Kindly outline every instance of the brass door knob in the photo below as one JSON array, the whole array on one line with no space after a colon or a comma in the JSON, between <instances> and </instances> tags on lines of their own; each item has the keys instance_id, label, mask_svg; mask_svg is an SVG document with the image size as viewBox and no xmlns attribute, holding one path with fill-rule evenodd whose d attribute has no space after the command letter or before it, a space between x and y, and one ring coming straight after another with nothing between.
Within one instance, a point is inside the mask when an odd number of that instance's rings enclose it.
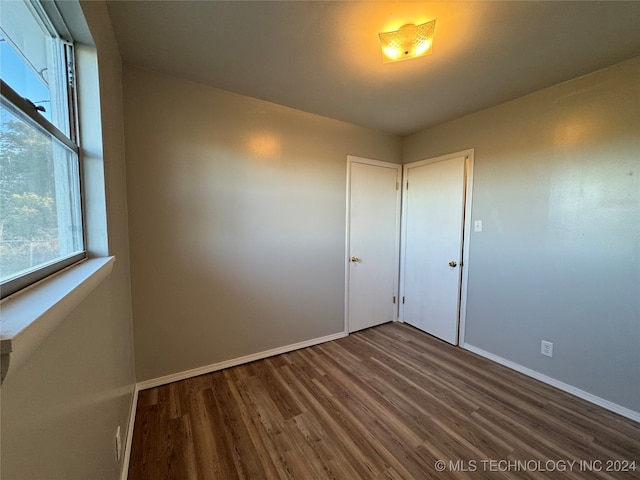
<instances>
[{"instance_id":1,"label":"brass door knob","mask_svg":"<svg viewBox=\"0 0 640 480\"><path fill-rule=\"evenodd\" d=\"M455 261L450 261L449 264L450 267L455 267L457 266L457 262Z\"/></svg>"},{"instance_id":2,"label":"brass door knob","mask_svg":"<svg viewBox=\"0 0 640 480\"><path fill-rule=\"evenodd\" d=\"M354 256L352 256L351 259L352 262L358 262L361 260L358 257Z\"/></svg>"}]
</instances>

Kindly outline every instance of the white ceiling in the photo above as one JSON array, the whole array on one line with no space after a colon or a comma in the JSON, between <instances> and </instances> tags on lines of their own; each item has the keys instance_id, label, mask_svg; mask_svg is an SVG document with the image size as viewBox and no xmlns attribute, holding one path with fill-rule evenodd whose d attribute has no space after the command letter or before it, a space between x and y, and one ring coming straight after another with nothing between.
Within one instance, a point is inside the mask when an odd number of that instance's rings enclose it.
<instances>
[{"instance_id":1,"label":"white ceiling","mask_svg":"<svg viewBox=\"0 0 640 480\"><path fill-rule=\"evenodd\" d=\"M451 2L317 1L109 1L108 6L123 59L128 64L156 70L230 91L355 124L404 135L513 99L531 92L640 55L640 2L481 1ZM383 65L377 33L395 29L406 23L419 23L437 18L432 55Z\"/></svg>"}]
</instances>

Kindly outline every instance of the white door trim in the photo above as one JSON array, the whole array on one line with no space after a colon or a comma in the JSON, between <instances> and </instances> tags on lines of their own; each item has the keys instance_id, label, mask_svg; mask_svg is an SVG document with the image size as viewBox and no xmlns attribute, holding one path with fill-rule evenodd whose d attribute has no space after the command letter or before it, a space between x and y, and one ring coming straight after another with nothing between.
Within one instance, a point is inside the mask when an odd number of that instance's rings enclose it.
<instances>
[{"instance_id":1,"label":"white door trim","mask_svg":"<svg viewBox=\"0 0 640 480\"><path fill-rule=\"evenodd\" d=\"M458 338L458 345L464 345L466 318L467 295L469 262L469 243L471 231L472 193L473 181L474 149L464 150L403 165L402 204L406 205L406 198L407 192L406 185L409 169L454 158L465 156L465 183L464 216L462 248L462 257L461 280L459 311ZM401 220L403 228L401 243L402 247L400 259L400 265L404 265L405 259L404 255L406 250L406 237L404 229L406 225L406 211L403 207ZM403 275L400 276L399 300L404 294L404 284ZM403 305L400 299L399 304L399 321L403 322Z\"/></svg>"},{"instance_id":2,"label":"white door trim","mask_svg":"<svg viewBox=\"0 0 640 480\"><path fill-rule=\"evenodd\" d=\"M394 293L397 299L399 299L400 246L401 189L402 181L402 165L394 163L350 155L347 155L346 202L346 218L345 261L345 287L344 310L344 331L347 335L349 331L350 267L349 257L350 251L350 215L351 211L350 207L351 203L351 165L354 163L392 168L398 170L398 178L399 186L397 194L396 211L396 232L394 246ZM395 305L393 322L398 320L398 300Z\"/></svg>"}]
</instances>

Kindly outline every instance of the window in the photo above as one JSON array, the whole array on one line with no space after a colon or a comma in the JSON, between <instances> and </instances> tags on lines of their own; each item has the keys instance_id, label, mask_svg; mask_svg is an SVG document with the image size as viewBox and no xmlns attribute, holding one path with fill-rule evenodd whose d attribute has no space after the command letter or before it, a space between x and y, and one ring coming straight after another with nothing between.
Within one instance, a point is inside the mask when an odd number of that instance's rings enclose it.
<instances>
[{"instance_id":1,"label":"window","mask_svg":"<svg viewBox=\"0 0 640 480\"><path fill-rule=\"evenodd\" d=\"M73 46L53 3L25 1L2 2L0 20L0 288L2 298L61 269L85 258L79 160L75 103Z\"/></svg>"}]
</instances>

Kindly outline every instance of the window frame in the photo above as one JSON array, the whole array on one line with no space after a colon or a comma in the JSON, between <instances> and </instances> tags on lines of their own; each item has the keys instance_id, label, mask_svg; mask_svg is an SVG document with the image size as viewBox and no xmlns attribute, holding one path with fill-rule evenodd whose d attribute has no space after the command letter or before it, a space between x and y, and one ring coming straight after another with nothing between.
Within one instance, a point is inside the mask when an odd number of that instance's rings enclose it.
<instances>
[{"instance_id":1,"label":"window frame","mask_svg":"<svg viewBox=\"0 0 640 480\"><path fill-rule=\"evenodd\" d=\"M121 94L121 90L110 91L109 82L101 82L103 73L108 80L122 82L118 72L119 58L106 56L101 67L98 60L100 54L89 25L101 25L99 15L106 11L104 7L88 4L81 5L79 0L62 1L47 0L41 5L47 12L53 23L57 19L72 33L65 40L72 36L74 40L74 61L78 76L76 83L76 102L81 141L79 145L81 153L79 157L82 184L86 259L45 278L0 301L0 385L19 370L38 350L47 337L56 332L71 312L78 307L116 271L116 258L111 251L107 210L107 176L110 170L105 159L106 136L103 127L105 121L122 121L121 112L105 110L104 90L108 91L107 96ZM124 161L124 157L117 155L116 162ZM119 268L128 269L126 262ZM55 24L58 32L64 31ZM122 83L115 83L120 90ZM115 138L117 142L124 141L120 138Z\"/></svg>"},{"instance_id":2,"label":"window frame","mask_svg":"<svg viewBox=\"0 0 640 480\"><path fill-rule=\"evenodd\" d=\"M50 121L39 113L34 104L28 99L21 96L8 84L0 77L0 102L3 107L22 120L28 123L33 122L36 127L57 140L77 156L77 174L80 215L82 238L81 251L72 254L41 265L28 272L0 283L0 299L4 300L8 297L71 266L84 261L88 258L87 247L86 216L83 185L83 161L79 135L75 59L75 52L72 38L53 3L39 2L35 5L38 16L45 24L48 32L56 42L59 42L64 54L64 77L59 79L67 90L66 107L68 117L69 135L66 134Z\"/></svg>"}]
</instances>

